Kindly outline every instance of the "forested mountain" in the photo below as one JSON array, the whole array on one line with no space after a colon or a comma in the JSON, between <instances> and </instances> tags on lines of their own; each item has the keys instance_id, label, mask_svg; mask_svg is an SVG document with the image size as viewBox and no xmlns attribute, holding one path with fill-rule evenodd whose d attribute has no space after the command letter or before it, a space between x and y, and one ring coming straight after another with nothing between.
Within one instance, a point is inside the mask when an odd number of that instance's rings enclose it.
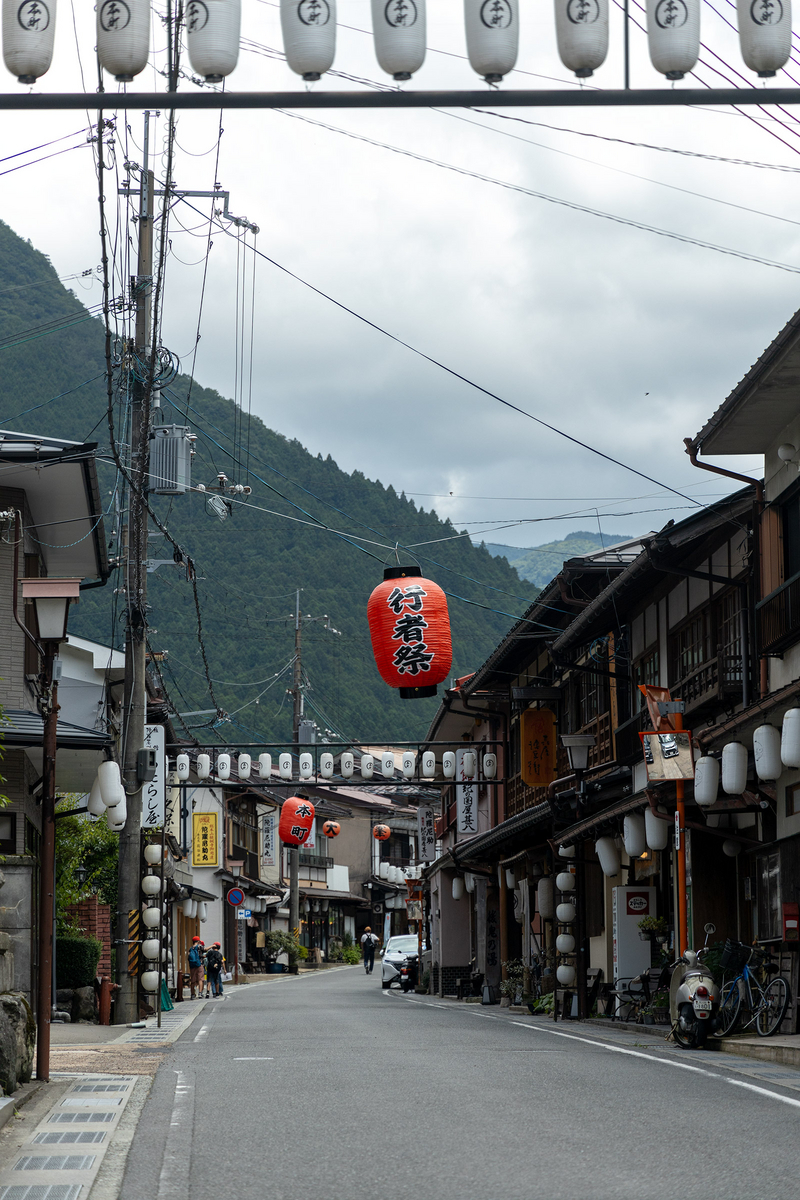
<instances>
[{"instance_id":1,"label":"forested mountain","mask_svg":"<svg viewBox=\"0 0 800 1200\"><path fill-rule=\"evenodd\" d=\"M530 581L539 588L545 585L560 569L565 560L582 555L632 539L636 535L600 534L587 531L575 531L562 539L531 548L523 548L485 542L485 547L493 556L504 557L523 579Z\"/></svg>"},{"instance_id":2,"label":"forested mountain","mask_svg":"<svg viewBox=\"0 0 800 1200\"><path fill-rule=\"evenodd\" d=\"M205 679L192 590L181 567L165 565L149 575L151 646L168 652L163 675L172 700L181 713L220 707L233 718L219 733L224 740L286 739L291 731L290 675L283 673L293 654L295 588L302 588L302 611L315 617L328 614L339 635L309 623L303 636L303 664L308 680L307 715L348 737L372 740L422 737L438 701L402 701L382 683L374 665L366 619L366 600L393 556L357 536L391 546L445 539L457 532L452 525L357 470L349 476L330 458L315 457L254 418L247 437L242 435L242 415L232 401L194 383L187 417L188 377L179 377L163 394L163 421L190 425L197 438L192 482L214 483L218 470L253 489L246 503L235 504L229 518L221 522L198 494L153 501L177 542L196 562L203 631L214 689L213 701ZM0 222L0 428L97 442L102 456L109 459L102 325L61 282L47 259ZM425 547L418 560L426 573L456 598L449 599L454 644L453 676L476 669L512 622L508 614L520 614L535 592L507 562L464 537ZM120 646L124 632L116 572L105 588L84 592L70 616L70 630L77 634ZM110 506L116 472L101 463L102 492ZM151 537L152 558L172 559L171 549L161 537ZM112 557L116 552L113 508L105 520ZM187 719L189 726L213 720L202 716ZM322 530L320 521L345 536Z\"/></svg>"}]
</instances>

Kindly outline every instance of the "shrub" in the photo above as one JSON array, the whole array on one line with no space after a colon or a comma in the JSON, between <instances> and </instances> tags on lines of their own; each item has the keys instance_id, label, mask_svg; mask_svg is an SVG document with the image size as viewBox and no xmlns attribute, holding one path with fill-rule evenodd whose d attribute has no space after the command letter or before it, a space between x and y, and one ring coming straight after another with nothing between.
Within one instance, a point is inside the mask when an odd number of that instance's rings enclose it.
<instances>
[{"instance_id":1,"label":"shrub","mask_svg":"<svg viewBox=\"0 0 800 1200\"><path fill-rule=\"evenodd\" d=\"M96 975L97 967L103 947L98 939L69 935L58 937L56 943L56 988L72 989L92 985Z\"/></svg>"},{"instance_id":2,"label":"shrub","mask_svg":"<svg viewBox=\"0 0 800 1200\"><path fill-rule=\"evenodd\" d=\"M290 965L295 964L298 959L305 959L309 956L307 949L299 944L288 932L272 930L265 935L264 951L269 962L275 962L281 953L286 952Z\"/></svg>"},{"instance_id":3,"label":"shrub","mask_svg":"<svg viewBox=\"0 0 800 1200\"><path fill-rule=\"evenodd\" d=\"M356 947L351 945L342 949L342 957L344 962L350 965L357 965L361 960L361 956L359 951Z\"/></svg>"}]
</instances>

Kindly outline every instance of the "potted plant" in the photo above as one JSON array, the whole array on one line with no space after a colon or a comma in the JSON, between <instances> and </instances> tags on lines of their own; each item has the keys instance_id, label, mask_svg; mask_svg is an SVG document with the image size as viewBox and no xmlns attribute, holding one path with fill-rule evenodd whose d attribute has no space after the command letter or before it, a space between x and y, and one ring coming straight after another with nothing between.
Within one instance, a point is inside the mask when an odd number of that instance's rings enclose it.
<instances>
[{"instance_id":1,"label":"potted plant","mask_svg":"<svg viewBox=\"0 0 800 1200\"><path fill-rule=\"evenodd\" d=\"M500 982L501 1002L501 1007L507 1007L513 1004L518 1005L522 1002L524 971L524 965L522 960L510 960L501 964L505 970L505 978Z\"/></svg>"},{"instance_id":2,"label":"potted plant","mask_svg":"<svg viewBox=\"0 0 800 1200\"><path fill-rule=\"evenodd\" d=\"M666 940L668 928L664 917L645 916L638 923L639 935L642 940L646 941L654 939L658 942L663 944Z\"/></svg>"}]
</instances>

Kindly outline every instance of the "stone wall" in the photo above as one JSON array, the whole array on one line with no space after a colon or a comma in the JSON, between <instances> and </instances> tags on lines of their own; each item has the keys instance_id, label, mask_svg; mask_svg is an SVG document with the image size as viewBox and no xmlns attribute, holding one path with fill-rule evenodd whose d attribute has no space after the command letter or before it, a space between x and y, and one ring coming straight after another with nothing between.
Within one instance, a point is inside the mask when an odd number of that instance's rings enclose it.
<instances>
[{"instance_id":1,"label":"stone wall","mask_svg":"<svg viewBox=\"0 0 800 1200\"><path fill-rule=\"evenodd\" d=\"M72 925L81 929L86 936L93 937L100 941L103 947L98 964L97 971L98 976L111 976L111 923L110 906L99 902L97 895L92 895L78 903L67 907L66 913Z\"/></svg>"}]
</instances>

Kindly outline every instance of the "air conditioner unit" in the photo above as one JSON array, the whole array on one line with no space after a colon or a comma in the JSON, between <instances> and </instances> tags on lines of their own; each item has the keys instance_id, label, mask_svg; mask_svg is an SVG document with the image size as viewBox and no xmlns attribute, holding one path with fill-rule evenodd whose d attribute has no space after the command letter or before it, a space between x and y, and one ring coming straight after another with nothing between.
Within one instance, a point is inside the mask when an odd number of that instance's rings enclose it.
<instances>
[{"instance_id":1,"label":"air conditioner unit","mask_svg":"<svg viewBox=\"0 0 800 1200\"><path fill-rule=\"evenodd\" d=\"M150 437L150 457L149 488L150 492L165 495L182 495L191 487L191 448L190 427L175 425L161 425L154 428Z\"/></svg>"}]
</instances>

